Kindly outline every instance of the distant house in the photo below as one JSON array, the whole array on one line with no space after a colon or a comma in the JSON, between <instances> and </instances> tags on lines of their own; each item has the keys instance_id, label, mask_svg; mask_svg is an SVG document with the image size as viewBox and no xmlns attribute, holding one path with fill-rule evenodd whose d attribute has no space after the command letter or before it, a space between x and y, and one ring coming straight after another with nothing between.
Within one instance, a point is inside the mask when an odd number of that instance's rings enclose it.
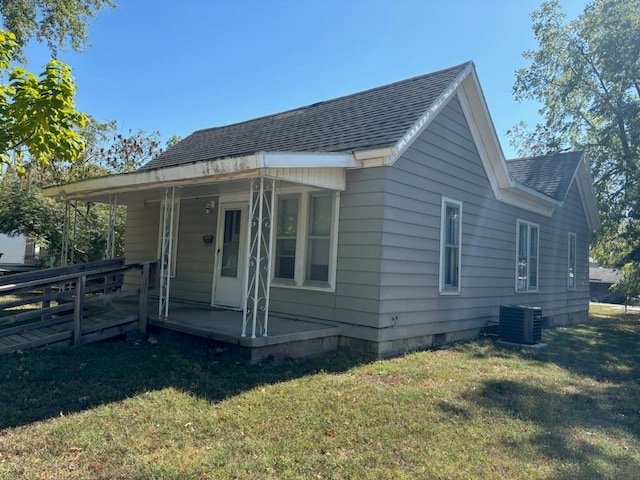
<instances>
[{"instance_id":1,"label":"distant house","mask_svg":"<svg viewBox=\"0 0 640 480\"><path fill-rule=\"evenodd\" d=\"M25 259L25 254L27 242L26 238L23 236L9 236L4 234L0 234L0 265L5 264L23 264Z\"/></svg>"},{"instance_id":2,"label":"distant house","mask_svg":"<svg viewBox=\"0 0 640 480\"><path fill-rule=\"evenodd\" d=\"M621 272L616 269L609 269L598 266L596 262L590 262L589 267L589 275L590 297L592 301L608 303L623 303L625 299L624 293L610 289L611 287L620 283L621 279Z\"/></svg>"},{"instance_id":3,"label":"distant house","mask_svg":"<svg viewBox=\"0 0 640 480\"><path fill-rule=\"evenodd\" d=\"M600 225L587 158L581 151L514 160L505 160L473 64L469 63L351 95L236 124L196 131L137 171L50 188L47 195L101 202L115 201L127 207L125 255L132 262L161 258L160 317L172 319L172 307L186 301L205 310L209 308L240 310L237 336L268 336L272 325L285 318L329 323L339 328L340 345L382 355L472 337L489 323L497 320L501 304L539 305L549 325L579 322L587 316L589 301L589 236Z\"/></svg>"}]
</instances>

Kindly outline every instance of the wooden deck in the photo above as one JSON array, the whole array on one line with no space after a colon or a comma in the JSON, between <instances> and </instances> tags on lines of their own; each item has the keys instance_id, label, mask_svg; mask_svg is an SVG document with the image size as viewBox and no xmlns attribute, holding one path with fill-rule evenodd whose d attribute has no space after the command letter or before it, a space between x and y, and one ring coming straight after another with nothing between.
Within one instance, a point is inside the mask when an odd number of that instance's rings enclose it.
<instances>
[{"instance_id":1,"label":"wooden deck","mask_svg":"<svg viewBox=\"0 0 640 480\"><path fill-rule=\"evenodd\" d=\"M57 346L68 346L73 344L74 333L71 320L64 323L34 327L28 325L4 330L0 330L0 354L11 353L30 349ZM112 311L93 315L84 319L80 344L91 343L115 337L138 328L138 318L135 314L124 317L120 312Z\"/></svg>"},{"instance_id":2,"label":"wooden deck","mask_svg":"<svg viewBox=\"0 0 640 480\"><path fill-rule=\"evenodd\" d=\"M201 305L195 305L172 302L168 318L159 319L154 312L158 311L157 299L150 302L148 293L156 278L152 268L156 262L125 265L121 259L0 277L0 355L29 349L92 343L115 337L134 330L146 333L148 325L159 331L190 335L225 344L222 350L238 353L248 362L256 362L268 357L280 358L310 356L339 348L340 328L333 324L271 315L269 325L269 336L241 336L242 312L223 310ZM122 289L124 273L137 271L140 276L140 288Z\"/></svg>"},{"instance_id":3,"label":"wooden deck","mask_svg":"<svg viewBox=\"0 0 640 480\"><path fill-rule=\"evenodd\" d=\"M4 354L36 348L92 343L115 337L136 329L146 332L148 288L152 282L151 263L124 265L123 260L114 260L0 277L0 354ZM140 288L121 291L122 281L125 272L138 270L142 273ZM124 312L113 308L114 300L135 296L138 307L133 311Z\"/></svg>"}]
</instances>

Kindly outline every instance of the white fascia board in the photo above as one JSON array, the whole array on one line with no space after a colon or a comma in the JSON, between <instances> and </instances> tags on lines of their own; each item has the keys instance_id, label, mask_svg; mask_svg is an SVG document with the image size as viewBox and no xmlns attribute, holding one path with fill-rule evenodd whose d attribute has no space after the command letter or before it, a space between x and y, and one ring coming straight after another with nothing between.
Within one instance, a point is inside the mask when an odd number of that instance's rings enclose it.
<instances>
[{"instance_id":1,"label":"white fascia board","mask_svg":"<svg viewBox=\"0 0 640 480\"><path fill-rule=\"evenodd\" d=\"M387 165L392 165L402 154L420 135L437 115L446 105L455 94L458 88L469 74L474 71L473 63L470 62L458 75L451 83L438 97L427 110L418 119L395 145L395 154L389 158Z\"/></svg>"},{"instance_id":2,"label":"white fascia board","mask_svg":"<svg viewBox=\"0 0 640 480\"><path fill-rule=\"evenodd\" d=\"M332 153L263 152L258 154L186 164L146 171L114 175L86 180L70 184L46 188L43 193L49 197L89 198L108 193L120 193L153 189L169 186L181 186L248 178L275 169L301 169L320 170L326 178L326 172L335 169L353 168L360 165L352 154ZM331 182L333 188L344 188L342 183ZM332 178L336 176L335 172L330 172Z\"/></svg>"},{"instance_id":3,"label":"white fascia board","mask_svg":"<svg viewBox=\"0 0 640 480\"><path fill-rule=\"evenodd\" d=\"M387 165L389 164L390 160L397 152L396 147L387 147L383 148L379 148L375 149L358 151L354 152L354 157L358 162L360 167L366 168L369 167L375 167Z\"/></svg>"},{"instance_id":4,"label":"white fascia board","mask_svg":"<svg viewBox=\"0 0 640 480\"><path fill-rule=\"evenodd\" d=\"M335 167L352 168L360 166L353 154L349 153L317 152L262 152L258 154L262 168L331 168Z\"/></svg>"},{"instance_id":5,"label":"white fascia board","mask_svg":"<svg viewBox=\"0 0 640 480\"><path fill-rule=\"evenodd\" d=\"M469 127L481 161L494 194L497 200L549 217L554 214L555 208L562 206L562 203L529 187L512 180L508 172L507 164L476 73L474 68L460 85L458 89L458 98Z\"/></svg>"},{"instance_id":6,"label":"white fascia board","mask_svg":"<svg viewBox=\"0 0 640 480\"><path fill-rule=\"evenodd\" d=\"M118 193L152 189L167 186L175 186L197 184L226 179L246 178L261 167L260 159L257 154L246 156L184 164L176 166L145 171L107 176L44 189L43 194L50 197L65 197L69 198L80 197L85 198L99 195L106 192L111 193Z\"/></svg>"},{"instance_id":7,"label":"white fascia board","mask_svg":"<svg viewBox=\"0 0 640 480\"><path fill-rule=\"evenodd\" d=\"M547 205L555 207L559 207L563 205L563 201L557 200L553 198L535 190L521 183L514 181L511 190L518 190L529 196L533 197L532 200L535 203L539 203L542 205L548 204Z\"/></svg>"},{"instance_id":8,"label":"white fascia board","mask_svg":"<svg viewBox=\"0 0 640 480\"><path fill-rule=\"evenodd\" d=\"M341 167L319 168L303 168L266 168L259 171L260 176L281 180L295 184L339 191L344 191L346 188L346 169Z\"/></svg>"},{"instance_id":9,"label":"white fascia board","mask_svg":"<svg viewBox=\"0 0 640 480\"><path fill-rule=\"evenodd\" d=\"M600 228L601 224L592 176L590 172L590 161L586 152L582 158L575 174L575 178L590 230L594 231Z\"/></svg>"},{"instance_id":10,"label":"white fascia board","mask_svg":"<svg viewBox=\"0 0 640 480\"><path fill-rule=\"evenodd\" d=\"M548 217L552 216L556 207L560 206L563 204L538 193L538 195L532 195L528 188L518 184L516 186L508 188L501 188L498 192L497 200L523 209L535 213Z\"/></svg>"},{"instance_id":11,"label":"white fascia board","mask_svg":"<svg viewBox=\"0 0 640 480\"><path fill-rule=\"evenodd\" d=\"M492 120L476 73L475 68L460 86L458 93L458 98L468 123L479 154L495 193L498 188L508 188L513 186L507 167L505 158Z\"/></svg>"}]
</instances>

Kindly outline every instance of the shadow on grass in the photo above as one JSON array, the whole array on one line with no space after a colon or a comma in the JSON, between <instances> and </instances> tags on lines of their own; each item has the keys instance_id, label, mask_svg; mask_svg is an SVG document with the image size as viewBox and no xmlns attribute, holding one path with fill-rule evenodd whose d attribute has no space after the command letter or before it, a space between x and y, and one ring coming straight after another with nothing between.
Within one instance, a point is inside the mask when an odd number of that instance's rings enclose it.
<instances>
[{"instance_id":1,"label":"shadow on grass","mask_svg":"<svg viewBox=\"0 0 640 480\"><path fill-rule=\"evenodd\" d=\"M494 350L485 344L486 350L502 356L519 358L545 364L553 364L585 380L579 385L562 391L548 387L554 384L551 376L546 386L533 384L525 377L521 380L506 380L488 379L476 390L467 392L465 400L491 412L495 411L536 425L542 433L529 441L533 449L546 457L561 460L560 465L568 465L566 471L561 469L553 476L558 479L589 478L601 478L603 464L607 464L611 470L607 478L640 478L640 463L630 455L621 457L615 456L599 445L594 432L606 431L623 445L626 437L640 438L640 317L636 315L618 315L614 316L593 316L588 324L569 328L558 328L545 331L544 340L550 347L544 350ZM482 356L482 349L477 349L476 356ZM632 477L628 476L629 472L635 472Z\"/></svg>"},{"instance_id":2,"label":"shadow on grass","mask_svg":"<svg viewBox=\"0 0 640 480\"><path fill-rule=\"evenodd\" d=\"M619 314L615 316L596 316L591 318L588 324L548 329L543 331L543 341L549 345L546 349L495 349L493 343L479 342L471 349L473 357L478 358L497 355L506 358L515 356L524 359L537 361L543 363L552 363L575 374L601 382L625 382L640 383L640 315Z\"/></svg>"},{"instance_id":3,"label":"shadow on grass","mask_svg":"<svg viewBox=\"0 0 640 480\"><path fill-rule=\"evenodd\" d=\"M15 427L50 418L83 411L108 403L125 399L142 393L171 387L216 402L262 385L286 381L320 372L342 372L354 366L370 361L371 357L354 355L339 351L323 357L275 364L248 365L237 363L216 355L215 349L197 349L190 351L165 342L153 347L148 343L111 342L78 347L26 352L22 355L0 356L0 429Z\"/></svg>"},{"instance_id":4,"label":"shadow on grass","mask_svg":"<svg viewBox=\"0 0 640 480\"><path fill-rule=\"evenodd\" d=\"M541 361L554 363L573 372L598 381L623 382L629 381L640 382L640 316L621 315L613 318L606 317L592 318L589 324L570 328L559 328L546 331L544 340L549 343L549 348L536 353L535 358Z\"/></svg>"},{"instance_id":5,"label":"shadow on grass","mask_svg":"<svg viewBox=\"0 0 640 480\"><path fill-rule=\"evenodd\" d=\"M601 478L603 465L612 470L606 478L638 478L628 476L629 472L635 472L640 476L640 463L630 456L618 456L610 454L598 444L597 432L608 431L610 436L616 437L624 444L625 433L640 438L640 415L637 409L637 400L640 389L614 385L602 387L584 388L578 393L553 392L541 387L510 380L488 380L478 389L465 395L465 399L489 411L498 411L500 416L506 414L523 421L535 424L542 433L527 440L531 448L548 458L558 460L562 468L569 466L566 471L559 471L554 474L555 479Z\"/></svg>"}]
</instances>

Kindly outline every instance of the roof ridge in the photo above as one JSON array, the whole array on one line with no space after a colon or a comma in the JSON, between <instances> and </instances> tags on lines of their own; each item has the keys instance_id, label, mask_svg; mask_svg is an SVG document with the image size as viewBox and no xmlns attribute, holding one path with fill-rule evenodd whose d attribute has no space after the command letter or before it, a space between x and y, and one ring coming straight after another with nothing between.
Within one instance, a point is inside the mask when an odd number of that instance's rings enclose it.
<instances>
[{"instance_id":1,"label":"roof ridge","mask_svg":"<svg viewBox=\"0 0 640 480\"><path fill-rule=\"evenodd\" d=\"M428 77L439 75L452 70L460 69L474 63L470 60L460 64L442 69L437 71L414 76L410 78L396 81L391 83L377 86L369 89L348 94L338 97L316 102L306 105L287 110L277 112L238 122L195 130L191 135L223 128L233 127L237 125L245 125L250 123L280 116L306 110L310 108L343 100L348 98L362 95L376 91L393 87L398 85L407 83Z\"/></svg>"}]
</instances>

